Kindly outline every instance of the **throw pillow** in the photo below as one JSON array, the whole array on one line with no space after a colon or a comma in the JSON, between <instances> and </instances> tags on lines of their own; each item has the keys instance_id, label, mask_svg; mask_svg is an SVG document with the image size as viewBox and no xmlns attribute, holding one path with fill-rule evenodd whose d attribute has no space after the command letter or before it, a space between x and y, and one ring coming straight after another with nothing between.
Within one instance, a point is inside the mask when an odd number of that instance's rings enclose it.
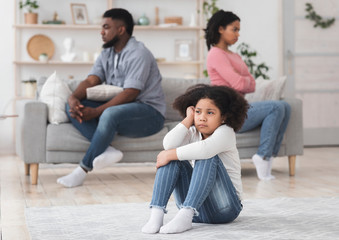
<instances>
[{"instance_id":1,"label":"throw pillow","mask_svg":"<svg viewBox=\"0 0 339 240\"><path fill-rule=\"evenodd\" d=\"M42 102L46 103L48 107L48 121L53 124L57 124L69 121L65 111L66 104L67 100L71 93L71 91L65 82L59 79L55 72L50 76L49 76L45 83L42 87L39 98Z\"/></svg>"},{"instance_id":2,"label":"throw pillow","mask_svg":"<svg viewBox=\"0 0 339 240\"><path fill-rule=\"evenodd\" d=\"M103 84L88 88L86 90L87 99L97 101L107 101L111 99L124 90L123 89L123 88L111 85L108 85Z\"/></svg>"},{"instance_id":3,"label":"throw pillow","mask_svg":"<svg viewBox=\"0 0 339 240\"><path fill-rule=\"evenodd\" d=\"M258 78L256 81L256 88L255 92L251 93L245 95L245 99L249 102L254 102L268 100L277 100L281 99L282 95L283 94L286 80L286 76L283 76L276 80L266 80L262 78Z\"/></svg>"}]
</instances>

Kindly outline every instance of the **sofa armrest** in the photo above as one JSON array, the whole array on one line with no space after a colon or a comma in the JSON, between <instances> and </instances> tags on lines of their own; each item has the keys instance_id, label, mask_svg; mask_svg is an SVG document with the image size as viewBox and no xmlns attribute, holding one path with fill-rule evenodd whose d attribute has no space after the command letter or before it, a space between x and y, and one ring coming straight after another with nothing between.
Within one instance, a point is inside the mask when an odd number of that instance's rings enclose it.
<instances>
[{"instance_id":1,"label":"sofa armrest","mask_svg":"<svg viewBox=\"0 0 339 240\"><path fill-rule=\"evenodd\" d=\"M16 152L19 157L27 164L32 163L41 163L46 162L46 145L47 119L48 109L46 104L37 100L18 100L16 105L18 116L16 123Z\"/></svg>"},{"instance_id":2,"label":"sofa armrest","mask_svg":"<svg viewBox=\"0 0 339 240\"><path fill-rule=\"evenodd\" d=\"M303 119L302 100L295 98L286 98L284 99L291 107L291 114L289 122L285 133L286 151L286 152L288 156L295 155L302 155L303 153L303 146L304 148L303 139Z\"/></svg>"}]
</instances>

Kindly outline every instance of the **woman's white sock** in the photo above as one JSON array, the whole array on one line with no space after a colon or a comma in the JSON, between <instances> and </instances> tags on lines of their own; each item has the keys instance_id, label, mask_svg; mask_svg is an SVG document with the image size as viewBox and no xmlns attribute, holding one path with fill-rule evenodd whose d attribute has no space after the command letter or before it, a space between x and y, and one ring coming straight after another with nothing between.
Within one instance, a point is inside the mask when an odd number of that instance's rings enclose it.
<instances>
[{"instance_id":1,"label":"woman's white sock","mask_svg":"<svg viewBox=\"0 0 339 240\"><path fill-rule=\"evenodd\" d=\"M266 180L270 180L275 179L275 178L276 177L271 174L272 168L273 159L275 158L271 157L270 158L268 162L269 162L269 165L267 173L267 177L268 179Z\"/></svg>"},{"instance_id":2,"label":"woman's white sock","mask_svg":"<svg viewBox=\"0 0 339 240\"><path fill-rule=\"evenodd\" d=\"M93 162L93 168L97 170L97 169L101 169L112 166L113 164L118 162L122 159L123 155L124 154L120 151L110 146L108 146L106 150L101 154L94 159Z\"/></svg>"},{"instance_id":3,"label":"woman's white sock","mask_svg":"<svg viewBox=\"0 0 339 240\"><path fill-rule=\"evenodd\" d=\"M86 171L79 166L77 168L73 170L70 174L67 175L57 179L57 183L61 184L66 187L70 187L69 188L78 186L82 185L85 179L87 174Z\"/></svg>"},{"instance_id":4,"label":"woman's white sock","mask_svg":"<svg viewBox=\"0 0 339 240\"><path fill-rule=\"evenodd\" d=\"M186 231L192 228L192 221L194 214L194 210L190 208L181 208L175 217L168 223L167 224L160 228L160 233L170 234L171 233L178 233Z\"/></svg>"},{"instance_id":5,"label":"woman's white sock","mask_svg":"<svg viewBox=\"0 0 339 240\"><path fill-rule=\"evenodd\" d=\"M144 233L153 234L157 233L160 229L163 224L164 212L164 210L162 209L153 207L151 210L151 215L149 220L143 227L141 231Z\"/></svg>"},{"instance_id":6,"label":"woman's white sock","mask_svg":"<svg viewBox=\"0 0 339 240\"><path fill-rule=\"evenodd\" d=\"M268 180L267 177L268 177L267 174L269 167L269 161L263 160L262 157L257 154L254 154L252 158L254 164L256 168L257 175L260 180Z\"/></svg>"}]
</instances>

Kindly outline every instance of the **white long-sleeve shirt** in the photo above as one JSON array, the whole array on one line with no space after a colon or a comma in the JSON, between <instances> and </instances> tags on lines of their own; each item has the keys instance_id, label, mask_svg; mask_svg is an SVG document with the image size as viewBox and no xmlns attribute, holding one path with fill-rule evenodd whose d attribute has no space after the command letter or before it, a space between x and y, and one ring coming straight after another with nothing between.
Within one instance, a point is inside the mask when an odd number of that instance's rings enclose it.
<instances>
[{"instance_id":1,"label":"white long-sleeve shirt","mask_svg":"<svg viewBox=\"0 0 339 240\"><path fill-rule=\"evenodd\" d=\"M239 154L236 145L236 139L234 130L226 125L222 125L216 129L212 135L205 139L202 139L201 133L197 131L195 127L193 126L188 129L181 122L177 126L167 133L163 141L164 150L167 150L176 148L176 152L179 160L190 160L207 159L218 155L222 161L233 184L237 192L239 198L242 199L242 192L241 169Z\"/></svg>"}]
</instances>

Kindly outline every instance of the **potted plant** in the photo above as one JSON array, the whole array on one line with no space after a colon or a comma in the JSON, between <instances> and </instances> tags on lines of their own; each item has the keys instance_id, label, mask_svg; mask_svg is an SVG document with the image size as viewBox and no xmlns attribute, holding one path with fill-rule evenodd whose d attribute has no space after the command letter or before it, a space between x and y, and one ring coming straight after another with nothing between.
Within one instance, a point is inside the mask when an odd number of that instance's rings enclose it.
<instances>
[{"instance_id":1,"label":"potted plant","mask_svg":"<svg viewBox=\"0 0 339 240\"><path fill-rule=\"evenodd\" d=\"M32 11L34 10L38 8L39 8L39 6L36 0L26 0L25 2L21 1L20 0L19 5L20 9L25 9L25 23L28 24L37 24L38 22L38 14Z\"/></svg>"}]
</instances>

